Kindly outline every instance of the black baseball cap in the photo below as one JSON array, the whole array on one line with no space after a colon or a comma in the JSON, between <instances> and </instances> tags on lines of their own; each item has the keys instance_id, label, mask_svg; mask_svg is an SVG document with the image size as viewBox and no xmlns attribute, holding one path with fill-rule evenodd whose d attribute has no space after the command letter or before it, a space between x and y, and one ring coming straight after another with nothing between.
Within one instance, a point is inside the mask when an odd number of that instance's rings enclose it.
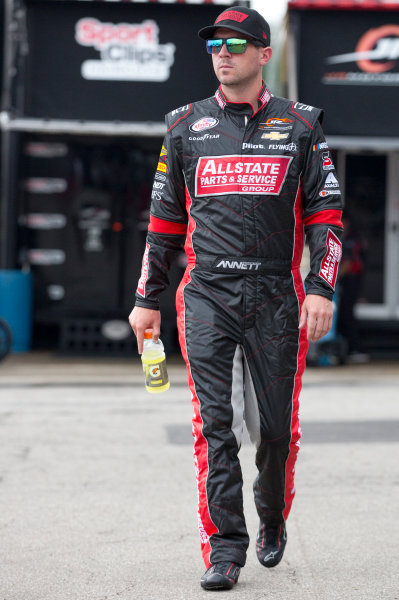
<instances>
[{"instance_id":1,"label":"black baseball cap","mask_svg":"<svg viewBox=\"0 0 399 600\"><path fill-rule=\"evenodd\" d=\"M200 29L198 33L199 37L206 40L212 38L215 32L219 28L227 28L241 33L251 37L260 42L265 46L270 46L270 28L267 22L256 10L238 5L224 10L216 19L214 24Z\"/></svg>"}]
</instances>

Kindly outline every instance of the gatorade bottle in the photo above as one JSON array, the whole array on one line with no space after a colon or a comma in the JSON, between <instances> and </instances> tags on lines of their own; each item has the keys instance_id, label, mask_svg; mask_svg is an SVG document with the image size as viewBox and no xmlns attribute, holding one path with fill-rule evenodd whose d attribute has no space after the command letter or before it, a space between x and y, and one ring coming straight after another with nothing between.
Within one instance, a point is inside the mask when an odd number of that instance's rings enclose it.
<instances>
[{"instance_id":1,"label":"gatorade bottle","mask_svg":"<svg viewBox=\"0 0 399 600\"><path fill-rule=\"evenodd\" d=\"M156 342L152 340L152 330L146 330L144 334L144 342L143 351L141 358L145 375L145 383L147 391L151 393L158 393L168 390L170 386L166 364L166 359L163 345L160 339Z\"/></svg>"}]
</instances>

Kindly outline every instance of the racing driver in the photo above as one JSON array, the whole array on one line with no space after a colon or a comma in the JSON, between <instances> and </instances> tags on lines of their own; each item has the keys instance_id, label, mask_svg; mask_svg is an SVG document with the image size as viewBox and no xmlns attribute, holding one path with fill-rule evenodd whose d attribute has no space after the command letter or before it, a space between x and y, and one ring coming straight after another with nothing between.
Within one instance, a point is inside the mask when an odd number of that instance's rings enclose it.
<instances>
[{"instance_id":1,"label":"racing driver","mask_svg":"<svg viewBox=\"0 0 399 600\"><path fill-rule=\"evenodd\" d=\"M321 127L323 111L315 107L271 95L262 79L262 68L272 57L269 25L258 12L240 5L224 10L213 24L200 30L220 85L214 96L173 110L166 117L167 130L154 180L148 232L135 306L129 318L142 353L144 329L152 329L155 340L160 334L159 294L168 286L168 269L174 256L184 248L189 262L176 297L180 346L186 362L194 412L193 425L195 463L198 488L198 519L203 558L207 569L200 581L204 589L232 589L245 562L249 540L243 512L242 477L238 456L244 421L256 448L257 477L253 486L256 509L260 519L256 542L257 559L265 567L275 567L282 558L287 539L286 524L294 496L294 471L301 433L298 420L298 402L308 340L317 341L330 330L332 319L332 299L341 253L341 197L334 167ZM303 287L300 269L305 234L310 250L310 271Z\"/></svg>"}]
</instances>

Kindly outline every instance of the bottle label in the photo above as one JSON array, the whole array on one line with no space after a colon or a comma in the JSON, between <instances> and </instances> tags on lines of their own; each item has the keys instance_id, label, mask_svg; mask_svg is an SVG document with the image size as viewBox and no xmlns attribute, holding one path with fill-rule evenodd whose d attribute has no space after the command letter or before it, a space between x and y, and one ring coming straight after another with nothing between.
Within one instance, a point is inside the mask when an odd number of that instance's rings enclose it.
<instances>
[{"instance_id":1,"label":"bottle label","mask_svg":"<svg viewBox=\"0 0 399 600\"><path fill-rule=\"evenodd\" d=\"M145 375L145 382L147 389L152 389L162 388L169 383L165 357L156 362L152 361L148 363L145 361L143 361L143 368Z\"/></svg>"}]
</instances>

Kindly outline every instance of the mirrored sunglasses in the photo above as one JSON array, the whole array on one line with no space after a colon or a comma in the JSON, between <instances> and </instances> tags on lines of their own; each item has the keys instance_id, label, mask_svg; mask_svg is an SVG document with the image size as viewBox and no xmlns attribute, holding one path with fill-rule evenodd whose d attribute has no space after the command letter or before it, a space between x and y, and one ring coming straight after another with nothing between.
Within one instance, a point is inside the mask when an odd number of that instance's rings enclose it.
<instances>
[{"instance_id":1,"label":"mirrored sunglasses","mask_svg":"<svg viewBox=\"0 0 399 600\"><path fill-rule=\"evenodd\" d=\"M220 52L225 43L228 51L229 52L234 54L239 53L244 53L246 50L248 42L256 46L261 46L261 44L255 41L239 38L221 38L219 39L208 39L206 42L207 52L210 54L216 54Z\"/></svg>"}]
</instances>

